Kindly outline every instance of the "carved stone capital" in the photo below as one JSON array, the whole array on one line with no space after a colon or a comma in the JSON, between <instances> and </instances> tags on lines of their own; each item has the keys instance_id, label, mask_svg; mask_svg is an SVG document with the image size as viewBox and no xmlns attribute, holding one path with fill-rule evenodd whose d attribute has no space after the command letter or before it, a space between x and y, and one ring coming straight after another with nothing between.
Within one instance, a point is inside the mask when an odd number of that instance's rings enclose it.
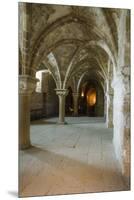
<instances>
[{"instance_id":1,"label":"carved stone capital","mask_svg":"<svg viewBox=\"0 0 134 200\"><path fill-rule=\"evenodd\" d=\"M35 90L36 84L38 80L38 79L35 78L28 75L20 75L19 78L19 94L25 95L23 94L29 95Z\"/></svg>"},{"instance_id":2,"label":"carved stone capital","mask_svg":"<svg viewBox=\"0 0 134 200\"><path fill-rule=\"evenodd\" d=\"M57 95L60 96L67 96L68 92L68 90L66 89L55 89Z\"/></svg>"}]
</instances>

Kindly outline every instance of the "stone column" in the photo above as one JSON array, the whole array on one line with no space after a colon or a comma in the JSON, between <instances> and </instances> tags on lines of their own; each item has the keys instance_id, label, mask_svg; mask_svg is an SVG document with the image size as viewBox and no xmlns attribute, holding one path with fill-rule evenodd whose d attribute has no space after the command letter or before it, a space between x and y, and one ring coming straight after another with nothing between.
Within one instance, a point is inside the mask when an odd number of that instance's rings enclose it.
<instances>
[{"instance_id":1,"label":"stone column","mask_svg":"<svg viewBox=\"0 0 134 200\"><path fill-rule=\"evenodd\" d=\"M115 77L113 84L114 92L114 102L113 100L114 108L113 116L114 130L113 140L115 151L115 153L118 160L124 177L129 187L130 183L130 161L131 163L130 154L130 147L131 143L130 130L131 127L130 122L130 96L130 67L128 66L121 66L120 71Z\"/></svg>"},{"instance_id":2,"label":"stone column","mask_svg":"<svg viewBox=\"0 0 134 200\"><path fill-rule=\"evenodd\" d=\"M37 79L34 78L30 76L26 75L20 75L19 78L19 148L21 149L25 149L30 147L30 105L31 95L34 90L36 86Z\"/></svg>"},{"instance_id":3,"label":"stone column","mask_svg":"<svg viewBox=\"0 0 134 200\"><path fill-rule=\"evenodd\" d=\"M113 93L107 93L107 115L106 119L107 125L108 128L112 128L113 126Z\"/></svg>"},{"instance_id":4,"label":"stone column","mask_svg":"<svg viewBox=\"0 0 134 200\"><path fill-rule=\"evenodd\" d=\"M73 112L74 116L78 116L78 103L79 93L73 93L73 98L74 110L74 114Z\"/></svg>"},{"instance_id":5,"label":"stone column","mask_svg":"<svg viewBox=\"0 0 134 200\"><path fill-rule=\"evenodd\" d=\"M107 119L107 96L105 92L104 93L104 117L106 121Z\"/></svg>"},{"instance_id":6,"label":"stone column","mask_svg":"<svg viewBox=\"0 0 134 200\"><path fill-rule=\"evenodd\" d=\"M68 90L66 89L56 89L56 94L58 95L59 99L59 122L57 123L61 124L65 124L66 122L65 121L65 117L64 119L65 115L65 98L68 93Z\"/></svg>"},{"instance_id":7,"label":"stone column","mask_svg":"<svg viewBox=\"0 0 134 200\"><path fill-rule=\"evenodd\" d=\"M130 129L130 102L131 96L130 98L130 93L127 93L124 98L123 101L123 109L122 109L124 117L124 121L123 126L124 124L123 131L124 135L123 146L123 164L122 173L123 173L125 177L128 182L131 181L126 177L130 177L130 166L131 158L130 151L131 147L129 146L131 146Z\"/></svg>"}]
</instances>

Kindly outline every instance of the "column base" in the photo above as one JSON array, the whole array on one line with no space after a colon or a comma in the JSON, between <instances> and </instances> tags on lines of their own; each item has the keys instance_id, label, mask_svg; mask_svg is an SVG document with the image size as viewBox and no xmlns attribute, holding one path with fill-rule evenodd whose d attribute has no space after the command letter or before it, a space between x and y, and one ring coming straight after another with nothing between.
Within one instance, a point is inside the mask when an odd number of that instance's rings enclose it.
<instances>
[{"instance_id":1,"label":"column base","mask_svg":"<svg viewBox=\"0 0 134 200\"><path fill-rule=\"evenodd\" d=\"M23 150L28 149L32 147L33 146L29 143L30 144L22 144L19 146L19 150Z\"/></svg>"},{"instance_id":2,"label":"column base","mask_svg":"<svg viewBox=\"0 0 134 200\"><path fill-rule=\"evenodd\" d=\"M61 125L65 125L69 123L65 122L57 122L57 124Z\"/></svg>"}]
</instances>

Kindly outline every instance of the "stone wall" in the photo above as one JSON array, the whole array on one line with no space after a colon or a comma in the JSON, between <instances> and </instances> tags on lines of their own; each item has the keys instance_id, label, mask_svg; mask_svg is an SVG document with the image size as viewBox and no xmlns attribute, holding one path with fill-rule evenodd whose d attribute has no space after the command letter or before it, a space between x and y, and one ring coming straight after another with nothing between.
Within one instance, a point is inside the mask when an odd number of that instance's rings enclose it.
<instances>
[{"instance_id":1,"label":"stone wall","mask_svg":"<svg viewBox=\"0 0 134 200\"><path fill-rule=\"evenodd\" d=\"M55 90L56 86L54 81L52 77L49 73L44 73L42 77L42 87L41 92L35 92L32 94L31 103L31 109L30 107L31 113L31 120L39 119L45 117L54 116L58 116L58 97Z\"/></svg>"},{"instance_id":2,"label":"stone wall","mask_svg":"<svg viewBox=\"0 0 134 200\"><path fill-rule=\"evenodd\" d=\"M118 29L119 35L118 44L119 48L118 53L117 66L116 73L114 73L113 87L114 89L114 100L113 105L114 113L113 117L114 127L114 134L113 139L115 150L116 156L120 164L121 169L123 174L129 185L130 185L129 180L130 182L130 38L129 27L127 30L126 26L131 23L130 22L130 11L126 10L122 10L119 22Z\"/></svg>"},{"instance_id":3,"label":"stone wall","mask_svg":"<svg viewBox=\"0 0 134 200\"><path fill-rule=\"evenodd\" d=\"M46 94L45 104L46 112L46 117L53 116L58 116L58 113L59 109L58 111L59 105L58 96L56 94L56 90L55 92L56 87L53 77L49 74L48 73L46 79L47 79L45 83L46 83L46 89L47 87Z\"/></svg>"},{"instance_id":4,"label":"stone wall","mask_svg":"<svg viewBox=\"0 0 134 200\"><path fill-rule=\"evenodd\" d=\"M35 92L32 94L31 101L31 109L30 107L31 115L31 120L39 119L46 115L44 105L45 93L39 93Z\"/></svg>"},{"instance_id":5,"label":"stone wall","mask_svg":"<svg viewBox=\"0 0 134 200\"><path fill-rule=\"evenodd\" d=\"M113 139L116 156L120 164L123 175L130 178L130 173L129 169L130 165L130 109L130 91L129 84L130 78L129 74L130 62L130 11L126 9L109 9L67 6L43 5L20 3L19 32L19 58L20 71L21 76L19 81L20 85L20 96L21 101L20 108L20 122L21 126L20 133L21 137L25 139L26 143L22 140L23 147L27 147L30 146L29 117L29 110L30 96L32 96L30 110L31 108L31 118L36 118L53 116L58 115L58 96L56 95L55 88L58 88L59 99L61 99L60 108L61 108L60 117L64 123L64 105L65 93L68 80L75 75L81 76L84 72L88 73L91 77L95 77L102 82L104 82L110 78L107 68L108 59L110 59L113 65L113 87L114 91L113 104L113 116L114 132ZM31 94L34 90L35 82L38 81L34 78L37 70L41 70L42 62L44 69L48 68L49 72L45 74L42 83L42 89L41 93L35 93ZM101 97L105 98L99 94L96 109L98 116L104 111L104 103L101 103ZM53 81L52 74L56 82Z\"/></svg>"},{"instance_id":6,"label":"stone wall","mask_svg":"<svg viewBox=\"0 0 134 200\"><path fill-rule=\"evenodd\" d=\"M115 149L116 156L120 164L121 169L123 174L125 178L129 181L130 175L130 92L128 86L129 88L129 82L126 82L126 84L124 84L124 76L122 76L120 75L114 79L114 100L113 104L114 112L113 118L114 128L114 132L113 141ZM126 87L127 85L127 89L126 91Z\"/></svg>"}]
</instances>

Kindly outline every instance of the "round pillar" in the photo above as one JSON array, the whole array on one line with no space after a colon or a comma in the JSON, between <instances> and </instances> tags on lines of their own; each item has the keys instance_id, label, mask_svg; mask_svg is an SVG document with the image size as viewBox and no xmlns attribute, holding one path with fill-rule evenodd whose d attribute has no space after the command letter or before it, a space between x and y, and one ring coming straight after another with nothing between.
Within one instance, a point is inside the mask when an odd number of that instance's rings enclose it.
<instances>
[{"instance_id":1,"label":"round pillar","mask_svg":"<svg viewBox=\"0 0 134 200\"><path fill-rule=\"evenodd\" d=\"M30 109L31 95L34 90L36 86L37 79L34 78L27 75L22 75L20 76L19 77L19 148L22 149L26 149L30 147Z\"/></svg>"},{"instance_id":2,"label":"round pillar","mask_svg":"<svg viewBox=\"0 0 134 200\"><path fill-rule=\"evenodd\" d=\"M58 95L59 99L59 122L57 123L61 124L65 124L66 123L65 120L65 98L68 93L68 90L66 89L56 89L56 94Z\"/></svg>"}]
</instances>

